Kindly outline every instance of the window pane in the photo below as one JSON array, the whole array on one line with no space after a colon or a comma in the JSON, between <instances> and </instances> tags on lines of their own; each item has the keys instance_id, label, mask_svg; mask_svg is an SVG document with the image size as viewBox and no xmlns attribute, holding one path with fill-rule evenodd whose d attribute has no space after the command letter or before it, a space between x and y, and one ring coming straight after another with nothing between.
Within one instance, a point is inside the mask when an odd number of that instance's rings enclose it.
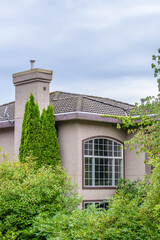
<instances>
[{"instance_id":1,"label":"window pane","mask_svg":"<svg viewBox=\"0 0 160 240\"><path fill-rule=\"evenodd\" d=\"M91 206L93 203L84 203L84 208L87 209L87 207Z\"/></svg>"},{"instance_id":2,"label":"window pane","mask_svg":"<svg viewBox=\"0 0 160 240\"><path fill-rule=\"evenodd\" d=\"M95 164L99 164L99 158L95 158Z\"/></svg>"},{"instance_id":3,"label":"window pane","mask_svg":"<svg viewBox=\"0 0 160 240\"><path fill-rule=\"evenodd\" d=\"M85 165L85 172L89 171L88 170L88 165Z\"/></svg>"},{"instance_id":4,"label":"window pane","mask_svg":"<svg viewBox=\"0 0 160 240\"><path fill-rule=\"evenodd\" d=\"M120 144L116 142L114 142L114 156L117 157L121 157L122 155L122 153L121 144Z\"/></svg>"},{"instance_id":5,"label":"window pane","mask_svg":"<svg viewBox=\"0 0 160 240\"><path fill-rule=\"evenodd\" d=\"M112 186L112 180L109 180L109 186Z\"/></svg>"},{"instance_id":6,"label":"window pane","mask_svg":"<svg viewBox=\"0 0 160 240\"><path fill-rule=\"evenodd\" d=\"M92 155L93 153L93 143L92 145L93 141L94 140L92 140L85 142L84 147L85 156L86 155Z\"/></svg>"},{"instance_id":7,"label":"window pane","mask_svg":"<svg viewBox=\"0 0 160 240\"><path fill-rule=\"evenodd\" d=\"M95 179L95 186L99 186L100 184L99 185L99 180Z\"/></svg>"},{"instance_id":8,"label":"window pane","mask_svg":"<svg viewBox=\"0 0 160 240\"><path fill-rule=\"evenodd\" d=\"M85 186L88 186L88 179L85 179Z\"/></svg>"}]
</instances>

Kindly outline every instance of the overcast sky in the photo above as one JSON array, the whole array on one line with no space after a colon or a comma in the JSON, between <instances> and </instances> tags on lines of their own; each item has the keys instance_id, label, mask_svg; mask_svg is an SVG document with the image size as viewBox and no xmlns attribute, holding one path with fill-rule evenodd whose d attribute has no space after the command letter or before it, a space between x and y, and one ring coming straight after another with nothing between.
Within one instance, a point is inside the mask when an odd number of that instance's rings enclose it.
<instances>
[{"instance_id":1,"label":"overcast sky","mask_svg":"<svg viewBox=\"0 0 160 240\"><path fill-rule=\"evenodd\" d=\"M51 91L62 91L107 97L130 103L134 103L149 95L157 95L157 83L153 76L153 70L151 69L152 57L160 47L160 0L13 0L0 0L0 105L14 100L14 88L12 80L12 74L30 69L30 59L36 59L35 67L38 68L53 70L53 79L51 85Z\"/></svg>"}]
</instances>

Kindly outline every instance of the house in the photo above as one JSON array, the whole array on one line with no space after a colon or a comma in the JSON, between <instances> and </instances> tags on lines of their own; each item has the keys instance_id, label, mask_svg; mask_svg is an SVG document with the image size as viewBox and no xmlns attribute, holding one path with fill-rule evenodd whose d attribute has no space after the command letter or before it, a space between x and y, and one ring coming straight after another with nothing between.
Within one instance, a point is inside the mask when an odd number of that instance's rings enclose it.
<instances>
[{"instance_id":1,"label":"house","mask_svg":"<svg viewBox=\"0 0 160 240\"><path fill-rule=\"evenodd\" d=\"M13 82L15 86L15 101L0 106L0 145L5 152L9 153L12 159L18 155L23 117L25 104L31 93L31 91L39 105L40 111L49 104L53 104L55 112L56 127L58 132L58 136L60 148L60 155L62 163L68 173L79 186L79 193L83 198L83 206L92 203L102 202L107 197L113 196L118 178L122 177L133 180L142 177L145 173L149 171L148 167L144 164L145 154L142 152L137 160L135 151L124 150L124 141L128 140L131 136L127 134L126 130L116 128L116 124L121 121L117 118L113 118L112 115L121 116L127 116L134 106L129 104L106 98L55 91L49 94L49 86L52 79L52 71L35 68L29 69L31 70L13 74ZM111 115L111 117L104 117L103 114Z\"/></svg>"}]
</instances>

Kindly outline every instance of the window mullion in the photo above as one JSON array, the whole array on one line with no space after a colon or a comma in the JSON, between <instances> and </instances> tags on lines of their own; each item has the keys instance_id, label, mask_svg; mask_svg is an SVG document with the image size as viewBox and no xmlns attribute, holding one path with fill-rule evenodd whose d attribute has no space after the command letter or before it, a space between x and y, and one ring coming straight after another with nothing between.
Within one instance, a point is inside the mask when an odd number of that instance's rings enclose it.
<instances>
[{"instance_id":1,"label":"window mullion","mask_svg":"<svg viewBox=\"0 0 160 240\"><path fill-rule=\"evenodd\" d=\"M115 186L115 159L113 157L112 164L112 186Z\"/></svg>"},{"instance_id":2,"label":"window mullion","mask_svg":"<svg viewBox=\"0 0 160 240\"><path fill-rule=\"evenodd\" d=\"M115 165L114 152L114 141L112 141L112 158L113 156L112 163L112 186L116 185L115 184Z\"/></svg>"},{"instance_id":3,"label":"window mullion","mask_svg":"<svg viewBox=\"0 0 160 240\"><path fill-rule=\"evenodd\" d=\"M123 163L124 165L123 160L123 151L122 149L121 162L122 172L121 177L124 178L124 172ZM123 145L122 148L123 150Z\"/></svg>"},{"instance_id":4,"label":"window mullion","mask_svg":"<svg viewBox=\"0 0 160 240\"><path fill-rule=\"evenodd\" d=\"M92 171L92 185L95 186L95 158L93 157Z\"/></svg>"},{"instance_id":5,"label":"window mullion","mask_svg":"<svg viewBox=\"0 0 160 240\"><path fill-rule=\"evenodd\" d=\"M94 150L94 139L92 142L92 186L95 186L95 163Z\"/></svg>"}]
</instances>

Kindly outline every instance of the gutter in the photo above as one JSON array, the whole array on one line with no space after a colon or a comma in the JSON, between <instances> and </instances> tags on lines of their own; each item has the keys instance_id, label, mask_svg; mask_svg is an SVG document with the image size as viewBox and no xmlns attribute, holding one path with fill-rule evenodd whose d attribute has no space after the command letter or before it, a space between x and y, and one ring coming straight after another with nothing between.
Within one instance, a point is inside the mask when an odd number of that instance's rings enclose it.
<instances>
[{"instance_id":1,"label":"gutter","mask_svg":"<svg viewBox=\"0 0 160 240\"><path fill-rule=\"evenodd\" d=\"M0 121L0 128L3 128L14 127L14 120L7 120L3 121Z\"/></svg>"}]
</instances>

